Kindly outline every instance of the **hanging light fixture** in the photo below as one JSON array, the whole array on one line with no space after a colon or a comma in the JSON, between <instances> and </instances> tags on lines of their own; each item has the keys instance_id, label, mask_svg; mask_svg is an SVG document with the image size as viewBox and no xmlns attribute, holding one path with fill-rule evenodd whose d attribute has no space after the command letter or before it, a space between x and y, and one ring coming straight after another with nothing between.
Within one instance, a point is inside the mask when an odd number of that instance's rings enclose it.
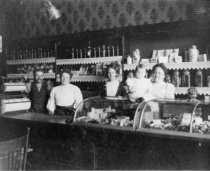
<instances>
[{"instance_id":1,"label":"hanging light fixture","mask_svg":"<svg viewBox=\"0 0 210 171\"><path fill-rule=\"evenodd\" d=\"M60 10L55 7L49 0L45 0L44 5L45 9L47 13L47 15L48 15L50 20L56 20L60 18L61 17L61 13Z\"/></svg>"}]
</instances>

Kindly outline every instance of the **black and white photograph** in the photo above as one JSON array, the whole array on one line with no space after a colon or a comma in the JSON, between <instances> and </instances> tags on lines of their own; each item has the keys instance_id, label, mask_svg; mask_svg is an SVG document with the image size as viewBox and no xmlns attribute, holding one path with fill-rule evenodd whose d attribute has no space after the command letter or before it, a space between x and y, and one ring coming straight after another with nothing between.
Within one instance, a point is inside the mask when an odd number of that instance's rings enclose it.
<instances>
[{"instance_id":1,"label":"black and white photograph","mask_svg":"<svg viewBox=\"0 0 210 171\"><path fill-rule=\"evenodd\" d=\"M210 0L0 0L0 170L4 171L21 170L185 170L210 170Z\"/></svg>"}]
</instances>

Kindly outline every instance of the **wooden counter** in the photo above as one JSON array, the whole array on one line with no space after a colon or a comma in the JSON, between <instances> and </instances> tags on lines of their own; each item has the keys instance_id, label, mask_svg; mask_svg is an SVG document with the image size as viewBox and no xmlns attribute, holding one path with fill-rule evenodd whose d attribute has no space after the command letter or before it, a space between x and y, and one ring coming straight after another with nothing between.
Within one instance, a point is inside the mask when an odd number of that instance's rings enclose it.
<instances>
[{"instance_id":1,"label":"wooden counter","mask_svg":"<svg viewBox=\"0 0 210 171\"><path fill-rule=\"evenodd\" d=\"M86 124L77 123L69 124L65 124L66 116L52 116L36 113L24 113L22 114L12 114L6 115L0 118L1 131L2 129L7 128L12 132L22 131L27 127L31 127L30 144L34 151L28 155L29 163L28 168L31 169L87 169L206 169L210 169L210 144L208 136L197 135L191 135L187 133L183 133L168 131L164 132L160 130L140 129L134 131L133 128L112 126L108 125Z\"/></svg>"}]
</instances>

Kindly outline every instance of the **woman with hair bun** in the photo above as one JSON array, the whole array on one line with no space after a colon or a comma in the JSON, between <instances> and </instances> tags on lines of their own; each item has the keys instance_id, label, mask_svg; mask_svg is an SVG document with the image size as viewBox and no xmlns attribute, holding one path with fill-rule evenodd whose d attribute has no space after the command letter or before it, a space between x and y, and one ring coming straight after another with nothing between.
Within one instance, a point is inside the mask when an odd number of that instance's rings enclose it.
<instances>
[{"instance_id":1,"label":"woman with hair bun","mask_svg":"<svg viewBox=\"0 0 210 171\"><path fill-rule=\"evenodd\" d=\"M105 96L113 96L111 97L116 96L114 97L121 96L125 96L126 92L123 84L118 80L117 81L116 75L117 77L117 72L119 69L119 65L114 63L112 64L108 67L108 76L109 80L106 82L105 87Z\"/></svg>"},{"instance_id":2,"label":"woman with hair bun","mask_svg":"<svg viewBox=\"0 0 210 171\"><path fill-rule=\"evenodd\" d=\"M164 64L160 63L155 65L154 64L152 71L152 94L153 98L157 99L158 98L163 98L174 99L175 97L175 89L174 85L170 83L166 83L164 80L167 73L167 69Z\"/></svg>"}]
</instances>

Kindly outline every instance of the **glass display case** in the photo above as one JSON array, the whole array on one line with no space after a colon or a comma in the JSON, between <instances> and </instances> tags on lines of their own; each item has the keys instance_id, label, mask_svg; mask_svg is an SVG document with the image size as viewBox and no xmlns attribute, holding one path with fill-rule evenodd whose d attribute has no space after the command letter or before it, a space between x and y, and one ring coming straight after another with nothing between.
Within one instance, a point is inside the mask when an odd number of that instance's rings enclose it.
<instances>
[{"instance_id":1,"label":"glass display case","mask_svg":"<svg viewBox=\"0 0 210 171\"><path fill-rule=\"evenodd\" d=\"M210 103L206 103L198 101L192 102L185 100L171 100L161 99L157 99L146 102L141 103L138 107L135 114L134 123L134 129L145 129L156 130L167 131L186 132L191 133L210 134Z\"/></svg>"},{"instance_id":2,"label":"glass display case","mask_svg":"<svg viewBox=\"0 0 210 171\"><path fill-rule=\"evenodd\" d=\"M76 110L74 118L74 122L77 123L85 123L94 124L107 125L111 125L125 127L131 127L133 130L133 120L136 108L137 108L139 104L133 104L129 103L126 99L114 97L109 97L105 98L101 97L92 97L86 99L82 102L80 104Z\"/></svg>"}]
</instances>

